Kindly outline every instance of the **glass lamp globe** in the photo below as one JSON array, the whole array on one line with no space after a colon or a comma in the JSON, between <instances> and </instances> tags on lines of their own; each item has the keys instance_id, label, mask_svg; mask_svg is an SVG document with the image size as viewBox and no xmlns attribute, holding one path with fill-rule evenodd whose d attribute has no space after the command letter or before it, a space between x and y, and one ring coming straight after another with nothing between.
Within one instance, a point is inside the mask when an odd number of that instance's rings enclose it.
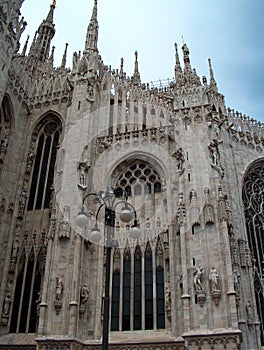
<instances>
[{"instance_id":1,"label":"glass lamp globe","mask_svg":"<svg viewBox=\"0 0 264 350\"><path fill-rule=\"evenodd\" d=\"M77 216L76 221L77 225L81 227L84 227L88 225L89 221L87 214L83 211L80 211Z\"/></svg>"},{"instance_id":2,"label":"glass lamp globe","mask_svg":"<svg viewBox=\"0 0 264 350\"><path fill-rule=\"evenodd\" d=\"M138 239L141 235L141 230L138 224L136 224L132 225L132 226L129 233L130 237L134 239Z\"/></svg>"},{"instance_id":3,"label":"glass lamp globe","mask_svg":"<svg viewBox=\"0 0 264 350\"><path fill-rule=\"evenodd\" d=\"M133 213L131 209L127 206L126 206L122 208L120 214L120 218L122 222L127 223L131 221L133 217Z\"/></svg>"},{"instance_id":4,"label":"glass lamp globe","mask_svg":"<svg viewBox=\"0 0 264 350\"><path fill-rule=\"evenodd\" d=\"M99 229L100 228L96 227L94 228L93 228L90 235L90 239L93 243L97 243L99 242L101 238L101 234Z\"/></svg>"}]
</instances>

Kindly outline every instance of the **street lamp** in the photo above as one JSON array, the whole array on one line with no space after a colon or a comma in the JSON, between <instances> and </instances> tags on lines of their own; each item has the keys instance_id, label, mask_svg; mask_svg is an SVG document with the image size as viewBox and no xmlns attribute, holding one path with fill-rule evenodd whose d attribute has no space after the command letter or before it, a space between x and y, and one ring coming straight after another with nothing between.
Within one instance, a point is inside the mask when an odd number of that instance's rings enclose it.
<instances>
[{"instance_id":1,"label":"street lamp","mask_svg":"<svg viewBox=\"0 0 264 350\"><path fill-rule=\"evenodd\" d=\"M103 331L102 340L102 350L108 350L109 338L109 313L110 301L109 294L110 288L111 256L111 251L113 243L115 223L116 209L117 205L123 205L120 214L120 220L128 224L134 217L134 223L131 227L130 232L130 237L135 239L140 238L141 232L137 218L136 210L134 208L127 200L127 195L124 191L124 198L121 200L117 198L113 189L107 189L109 190L97 193L89 193L83 198L81 211L78 213L76 221L78 226L83 227L88 226L89 220L88 215L93 215L90 213L86 213L84 207L85 200L90 196L95 196L101 201L95 217L96 221L95 227L92 229L90 237L92 242L97 243L101 240L101 234L98 225L98 216L103 206L105 209L105 213L104 217L105 225L105 234L106 256L105 292L104 303Z\"/></svg>"}]
</instances>

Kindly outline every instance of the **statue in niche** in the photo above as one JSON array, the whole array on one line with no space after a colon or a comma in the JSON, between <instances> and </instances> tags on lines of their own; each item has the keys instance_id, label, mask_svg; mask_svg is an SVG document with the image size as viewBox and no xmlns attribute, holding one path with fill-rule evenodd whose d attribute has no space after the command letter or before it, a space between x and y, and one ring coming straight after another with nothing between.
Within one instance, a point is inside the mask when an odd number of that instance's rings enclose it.
<instances>
[{"instance_id":1,"label":"statue in niche","mask_svg":"<svg viewBox=\"0 0 264 350\"><path fill-rule=\"evenodd\" d=\"M5 155L7 151L8 143L8 135L7 133L5 134L3 139L1 139L0 146L0 161L3 162Z\"/></svg>"},{"instance_id":2,"label":"statue in niche","mask_svg":"<svg viewBox=\"0 0 264 350\"><path fill-rule=\"evenodd\" d=\"M218 305L220 300L221 294L219 280L219 275L215 267L214 266L211 270L209 275L209 279L211 287L211 292L212 298L214 301L216 305Z\"/></svg>"},{"instance_id":3,"label":"statue in niche","mask_svg":"<svg viewBox=\"0 0 264 350\"><path fill-rule=\"evenodd\" d=\"M79 181L78 186L83 190L85 190L86 189L88 184L87 185L87 180L88 172L90 168L90 165L87 164L87 162L80 162L78 167L79 173Z\"/></svg>"},{"instance_id":4,"label":"statue in niche","mask_svg":"<svg viewBox=\"0 0 264 350\"><path fill-rule=\"evenodd\" d=\"M27 182L25 179L24 182L22 190L20 197L19 204L19 214L22 215L23 215L25 209L27 198Z\"/></svg>"},{"instance_id":5,"label":"statue in niche","mask_svg":"<svg viewBox=\"0 0 264 350\"><path fill-rule=\"evenodd\" d=\"M222 178L224 177L224 170L221 165L220 162L219 144L220 144L224 141L219 141L216 139L212 139L208 147L209 151L209 155L211 159L211 166L217 170Z\"/></svg>"},{"instance_id":6,"label":"statue in niche","mask_svg":"<svg viewBox=\"0 0 264 350\"><path fill-rule=\"evenodd\" d=\"M35 155L34 148L34 141L31 141L30 147L27 158L26 170L26 174L30 174L31 172L32 167Z\"/></svg>"},{"instance_id":7,"label":"statue in niche","mask_svg":"<svg viewBox=\"0 0 264 350\"><path fill-rule=\"evenodd\" d=\"M56 208L53 208L53 209L51 213L50 224L49 228L48 237L49 238L53 239L55 235L56 229Z\"/></svg>"},{"instance_id":8,"label":"statue in niche","mask_svg":"<svg viewBox=\"0 0 264 350\"><path fill-rule=\"evenodd\" d=\"M63 284L62 279L60 277L56 277L56 299L57 301L61 301L62 300L63 288L64 287Z\"/></svg>"},{"instance_id":9,"label":"statue in niche","mask_svg":"<svg viewBox=\"0 0 264 350\"><path fill-rule=\"evenodd\" d=\"M89 83L88 82L87 91L87 95L86 99L91 102L94 102L95 98L94 87Z\"/></svg>"},{"instance_id":10,"label":"statue in niche","mask_svg":"<svg viewBox=\"0 0 264 350\"><path fill-rule=\"evenodd\" d=\"M5 211L5 198L3 198L1 199L0 210L0 218L2 213L3 214Z\"/></svg>"},{"instance_id":11,"label":"statue in niche","mask_svg":"<svg viewBox=\"0 0 264 350\"><path fill-rule=\"evenodd\" d=\"M3 309L3 316L8 316L10 311L11 305L12 300L11 299L9 295L7 295L4 300Z\"/></svg>"},{"instance_id":12,"label":"statue in niche","mask_svg":"<svg viewBox=\"0 0 264 350\"><path fill-rule=\"evenodd\" d=\"M203 291L202 281L202 277L204 272L203 267L196 267L194 271L194 284L195 290L196 292L200 292Z\"/></svg>"},{"instance_id":13,"label":"statue in niche","mask_svg":"<svg viewBox=\"0 0 264 350\"><path fill-rule=\"evenodd\" d=\"M85 306L89 298L90 290L89 290L87 285L85 283L81 289L80 296L80 304Z\"/></svg>"},{"instance_id":14,"label":"statue in niche","mask_svg":"<svg viewBox=\"0 0 264 350\"><path fill-rule=\"evenodd\" d=\"M60 239L65 238L70 238L71 229L70 220L70 207L65 205L63 213L63 218L60 223L60 227L59 236Z\"/></svg>"},{"instance_id":15,"label":"statue in niche","mask_svg":"<svg viewBox=\"0 0 264 350\"><path fill-rule=\"evenodd\" d=\"M246 308L246 312L247 320L248 325L252 325L253 323L253 309L251 301L252 300L248 300L245 307Z\"/></svg>"},{"instance_id":16,"label":"statue in niche","mask_svg":"<svg viewBox=\"0 0 264 350\"><path fill-rule=\"evenodd\" d=\"M19 247L19 243L17 239L15 239L12 246L11 257L12 260L16 260L18 255Z\"/></svg>"},{"instance_id":17,"label":"statue in niche","mask_svg":"<svg viewBox=\"0 0 264 350\"><path fill-rule=\"evenodd\" d=\"M2 152L6 152L8 145L8 136L6 133L4 137L1 141L1 150Z\"/></svg>"},{"instance_id":18,"label":"statue in niche","mask_svg":"<svg viewBox=\"0 0 264 350\"><path fill-rule=\"evenodd\" d=\"M170 288L168 284L166 284L165 291L165 302L167 317L170 321L171 318L171 293Z\"/></svg>"},{"instance_id":19,"label":"statue in niche","mask_svg":"<svg viewBox=\"0 0 264 350\"><path fill-rule=\"evenodd\" d=\"M208 147L209 151L209 154L212 160L212 165L219 166L220 159L220 155L218 147L219 144L217 139L213 139L210 143Z\"/></svg>"},{"instance_id":20,"label":"statue in niche","mask_svg":"<svg viewBox=\"0 0 264 350\"><path fill-rule=\"evenodd\" d=\"M8 209L7 210L7 214L12 215L14 210L14 202L10 202L9 205Z\"/></svg>"},{"instance_id":21,"label":"statue in niche","mask_svg":"<svg viewBox=\"0 0 264 350\"><path fill-rule=\"evenodd\" d=\"M204 271L203 267L196 267L194 270L194 285L197 301L201 307L203 307L204 303L206 299L206 295L202 284L202 279Z\"/></svg>"},{"instance_id":22,"label":"statue in niche","mask_svg":"<svg viewBox=\"0 0 264 350\"><path fill-rule=\"evenodd\" d=\"M213 267L210 272L209 277L209 279L211 283L211 290L212 292L217 291L220 289L219 286L219 275L215 267Z\"/></svg>"},{"instance_id":23,"label":"statue in niche","mask_svg":"<svg viewBox=\"0 0 264 350\"><path fill-rule=\"evenodd\" d=\"M59 314L62 307L62 299L64 286L61 278L60 277L56 277L56 285L55 296L54 305L56 312L57 316Z\"/></svg>"},{"instance_id":24,"label":"statue in niche","mask_svg":"<svg viewBox=\"0 0 264 350\"><path fill-rule=\"evenodd\" d=\"M6 291L7 293L11 293L13 288L13 280L9 279L8 278L6 285Z\"/></svg>"},{"instance_id":25,"label":"statue in niche","mask_svg":"<svg viewBox=\"0 0 264 350\"><path fill-rule=\"evenodd\" d=\"M182 148L181 147L177 149L172 155L172 157L174 157L176 159L177 165L178 170L184 170L183 167L183 165L185 161L184 152Z\"/></svg>"}]
</instances>

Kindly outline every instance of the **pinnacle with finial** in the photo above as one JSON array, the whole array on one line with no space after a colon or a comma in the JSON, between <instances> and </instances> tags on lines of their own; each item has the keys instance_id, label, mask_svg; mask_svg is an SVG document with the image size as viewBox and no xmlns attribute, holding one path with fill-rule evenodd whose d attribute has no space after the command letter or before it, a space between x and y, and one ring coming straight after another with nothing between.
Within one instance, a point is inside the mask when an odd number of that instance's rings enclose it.
<instances>
[{"instance_id":1,"label":"pinnacle with finial","mask_svg":"<svg viewBox=\"0 0 264 350\"><path fill-rule=\"evenodd\" d=\"M209 57L208 61L209 65L210 77L210 86L217 91L217 86L216 82L214 78L214 74L211 62L211 60Z\"/></svg>"},{"instance_id":2,"label":"pinnacle with finial","mask_svg":"<svg viewBox=\"0 0 264 350\"><path fill-rule=\"evenodd\" d=\"M24 46L21 54L23 56L27 55L26 54L27 48L29 40L29 35L27 35L27 38Z\"/></svg>"},{"instance_id":3,"label":"pinnacle with finial","mask_svg":"<svg viewBox=\"0 0 264 350\"><path fill-rule=\"evenodd\" d=\"M136 83L136 84L141 81L140 74L138 68L138 53L136 49L135 54L135 60L134 75L133 74L134 83Z\"/></svg>"},{"instance_id":4,"label":"pinnacle with finial","mask_svg":"<svg viewBox=\"0 0 264 350\"><path fill-rule=\"evenodd\" d=\"M66 43L65 46L65 48L61 64L61 68L65 68L66 67L67 53L68 43Z\"/></svg>"},{"instance_id":5,"label":"pinnacle with finial","mask_svg":"<svg viewBox=\"0 0 264 350\"><path fill-rule=\"evenodd\" d=\"M122 56L120 66L120 76L123 77L123 70L124 60Z\"/></svg>"},{"instance_id":6,"label":"pinnacle with finial","mask_svg":"<svg viewBox=\"0 0 264 350\"><path fill-rule=\"evenodd\" d=\"M175 76L177 84L180 84L180 79L182 74L182 70L179 58L178 49L177 43L174 44L175 50Z\"/></svg>"}]
</instances>

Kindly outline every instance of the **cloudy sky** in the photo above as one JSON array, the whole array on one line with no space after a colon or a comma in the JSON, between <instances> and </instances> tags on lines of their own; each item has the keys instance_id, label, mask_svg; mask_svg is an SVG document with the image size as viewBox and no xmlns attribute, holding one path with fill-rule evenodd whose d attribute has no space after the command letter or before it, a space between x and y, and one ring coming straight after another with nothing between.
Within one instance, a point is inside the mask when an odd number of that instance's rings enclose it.
<instances>
[{"instance_id":1,"label":"cloudy sky","mask_svg":"<svg viewBox=\"0 0 264 350\"><path fill-rule=\"evenodd\" d=\"M120 68L120 58L124 57L124 68L128 75L132 75L134 62L134 51L138 49L139 57L139 65L142 81L147 82L173 78L175 58L174 42L181 48L183 41L189 46L192 67L196 69L201 78L204 75L209 77L208 66L208 58L211 58L218 87L220 91L226 97L226 105L264 123L264 0L258 0L119 0L98 0L99 40L99 50L105 64L110 65L114 68ZM57 0L54 20L56 25L56 34L52 42L55 47L55 64L60 65L65 43L69 43L67 66L72 67L72 53L84 49L86 30L92 12L93 0ZM32 39L36 30L43 19L48 13L51 0L25 0L22 9L22 13L28 24L22 38L24 42L28 33Z\"/></svg>"}]
</instances>

